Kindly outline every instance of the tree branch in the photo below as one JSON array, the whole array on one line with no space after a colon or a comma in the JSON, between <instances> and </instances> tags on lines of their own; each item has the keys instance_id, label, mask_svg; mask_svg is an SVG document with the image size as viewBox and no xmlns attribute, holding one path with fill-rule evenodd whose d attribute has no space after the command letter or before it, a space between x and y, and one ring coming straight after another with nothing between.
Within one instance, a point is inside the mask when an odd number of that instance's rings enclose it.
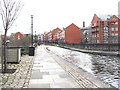
<instances>
[{"instance_id":1,"label":"tree branch","mask_svg":"<svg viewBox=\"0 0 120 90\"><path fill-rule=\"evenodd\" d=\"M5 32L5 36L7 33L8 29L10 29L10 28L13 24L14 22L17 18L23 6L21 2L21 1L16 2L15 0L0 0L0 14L2 19L3 25Z\"/></svg>"}]
</instances>

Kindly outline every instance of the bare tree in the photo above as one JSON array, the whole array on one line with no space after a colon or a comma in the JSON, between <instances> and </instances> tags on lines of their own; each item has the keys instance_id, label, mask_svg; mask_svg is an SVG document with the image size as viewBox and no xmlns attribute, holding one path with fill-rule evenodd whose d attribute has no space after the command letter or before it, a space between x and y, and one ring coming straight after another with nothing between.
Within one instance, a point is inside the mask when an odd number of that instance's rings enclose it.
<instances>
[{"instance_id":1,"label":"bare tree","mask_svg":"<svg viewBox=\"0 0 120 90\"><path fill-rule=\"evenodd\" d=\"M6 53L5 54L6 50L6 40L7 32L10 28L14 22L17 18L20 12L22 7L23 7L23 3L22 5L21 1L11 0L0 0L0 13L3 25L4 32L3 47L3 55L2 62L3 60L2 64L3 62L2 67L3 72L7 72L7 66Z\"/></svg>"}]
</instances>

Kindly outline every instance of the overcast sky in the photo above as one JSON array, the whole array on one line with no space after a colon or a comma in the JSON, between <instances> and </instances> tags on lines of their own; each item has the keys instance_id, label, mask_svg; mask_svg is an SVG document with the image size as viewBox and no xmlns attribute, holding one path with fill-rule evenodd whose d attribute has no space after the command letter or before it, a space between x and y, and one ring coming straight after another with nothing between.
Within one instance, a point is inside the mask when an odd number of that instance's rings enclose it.
<instances>
[{"instance_id":1,"label":"overcast sky","mask_svg":"<svg viewBox=\"0 0 120 90\"><path fill-rule=\"evenodd\" d=\"M49 31L54 29L58 27L61 29L64 27L66 27L72 23L76 24L78 27L82 27L83 21L85 21L86 26L89 26L93 17L94 14L112 14L117 15L118 13L118 2L119 0L83 0L22 0L22 1L24 5L20 14L18 18L11 28L8 32L8 36L9 35L12 33L18 32L18 31L22 33L31 33L31 15L34 15L34 33L36 30L37 34L45 33L43 32L49 32Z\"/></svg>"}]
</instances>

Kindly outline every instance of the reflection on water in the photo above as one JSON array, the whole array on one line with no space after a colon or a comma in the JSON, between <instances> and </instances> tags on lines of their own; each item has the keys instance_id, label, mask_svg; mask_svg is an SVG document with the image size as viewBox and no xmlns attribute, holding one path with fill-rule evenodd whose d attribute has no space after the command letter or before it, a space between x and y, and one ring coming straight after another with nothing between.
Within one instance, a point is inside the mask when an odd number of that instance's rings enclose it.
<instances>
[{"instance_id":1,"label":"reflection on water","mask_svg":"<svg viewBox=\"0 0 120 90\"><path fill-rule=\"evenodd\" d=\"M93 64L92 69L92 70L96 76L97 76L101 79L111 84L116 87L118 87L118 82L119 78L118 71L119 70L118 67L119 62L120 58L119 57L111 56L104 56L96 55L92 55L92 61L91 59L92 63L92 66Z\"/></svg>"},{"instance_id":2,"label":"reflection on water","mask_svg":"<svg viewBox=\"0 0 120 90\"><path fill-rule=\"evenodd\" d=\"M118 82L119 78L118 75L119 77L118 72L118 64L119 64L118 62L120 59L119 57L111 56L109 56L95 55L83 53L75 51L70 50L57 47L52 46L48 46L50 50L57 54L58 55L65 60L71 63L72 63L77 66L84 69L85 70L92 74L93 74L99 78L118 88Z\"/></svg>"}]
</instances>

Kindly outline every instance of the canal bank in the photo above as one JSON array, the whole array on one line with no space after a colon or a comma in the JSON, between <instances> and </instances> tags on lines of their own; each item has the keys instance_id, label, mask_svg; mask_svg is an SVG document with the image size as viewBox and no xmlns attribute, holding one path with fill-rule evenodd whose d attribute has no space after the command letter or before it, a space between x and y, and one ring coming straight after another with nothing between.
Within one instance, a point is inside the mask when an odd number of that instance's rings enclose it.
<instances>
[{"instance_id":1,"label":"canal bank","mask_svg":"<svg viewBox=\"0 0 120 90\"><path fill-rule=\"evenodd\" d=\"M62 66L61 67L71 75L80 85L86 88L115 88L113 86L109 85L109 84L102 81L95 76L89 73L81 68L77 67L74 65L64 60L59 56L54 53L56 52L54 52L48 47L46 47L46 48L48 52L49 54L50 52L50 54L56 61L56 62L60 63L58 64Z\"/></svg>"},{"instance_id":2,"label":"canal bank","mask_svg":"<svg viewBox=\"0 0 120 90\"><path fill-rule=\"evenodd\" d=\"M49 46L49 44L47 47L58 56L64 60L66 62L68 62L72 64L78 68L81 68L87 72L88 72L94 76L95 76L101 80L108 83L117 88L118 88L118 84L119 86L118 82L119 78L118 71L119 71L118 66L119 66L118 61L120 60L119 57L115 56L107 56L94 54L84 53L72 50L62 48L53 46Z\"/></svg>"},{"instance_id":3,"label":"canal bank","mask_svg":"<svg viewBox=\"0 0 120 90\"><path fill-rule=\"evenodd\" d=\"M120 51L103 51L97 50L99 51L95 50L92 50L82 49L70 47L66 46L62 46L56 45L57 46L63 48L72 50L81 52L86 53L94 54L105 55L118 56L120 56Z\"/></svg>"}]
</instances>

